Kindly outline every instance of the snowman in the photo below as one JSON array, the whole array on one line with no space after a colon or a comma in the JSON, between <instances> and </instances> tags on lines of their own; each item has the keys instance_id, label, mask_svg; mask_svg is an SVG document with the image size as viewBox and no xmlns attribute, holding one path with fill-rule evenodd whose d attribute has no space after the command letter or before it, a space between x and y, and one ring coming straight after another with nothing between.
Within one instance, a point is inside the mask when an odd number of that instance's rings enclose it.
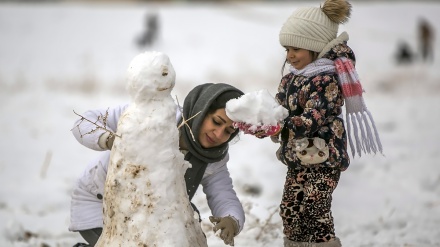
<instances>
[{"instance_id":1,"label":"snowman","mask_svg":"<svg viewBox=\"0 0 440 247\"><path fill-rule=\"evenodd\" d=\"M190 204L184 179L184 173L190 164L184 160L184 155L179 151L178 140L179 136L176 124L176 112L177 108L170 94L174 86L175 80L175 72L167 55L159 52L145 52L136 56L129 64L127 88L132 100L130 104L119 120L116 136L111 152L110 161L105 186L105 194L103 202L104 222L103 232L96 246L106 247L117 246L169 246L188 247L207 246L206 239L202 231L199 221Z\"/></svg>"}]
</instances>

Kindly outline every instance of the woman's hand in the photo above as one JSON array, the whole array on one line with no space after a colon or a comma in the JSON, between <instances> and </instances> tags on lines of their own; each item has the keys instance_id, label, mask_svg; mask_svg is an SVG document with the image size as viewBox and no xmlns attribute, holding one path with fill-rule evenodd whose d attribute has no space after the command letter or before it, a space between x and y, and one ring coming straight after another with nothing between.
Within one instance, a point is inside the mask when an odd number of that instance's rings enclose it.
<instances>
[{"instance_id":1,"label":"woman's hand","mask_svg":"<svg viewBox=\"0 0 440 247\"><path fill-rule=\"evenodd\" d=\"M106 149L111 150L115 138L115 134L114 134L110 132L105 132L99 137L98 144L102 149Z\"/></svg>"},{"instance_id":2,"label":"woman's hand","mask_svg":"<svg viewBox=\"0 0 440 247\"><path fill-rule=\"evenodd\" d=\"M213 231L216 232L221 229L220 237L224 242L227 245L234 246L234 237L237 235L238 231L238 224L236 220L232 217L231 216L223 217L218 217L210 216L209 218L212 223L214 224Z\"/></svg>"}]
</instances>

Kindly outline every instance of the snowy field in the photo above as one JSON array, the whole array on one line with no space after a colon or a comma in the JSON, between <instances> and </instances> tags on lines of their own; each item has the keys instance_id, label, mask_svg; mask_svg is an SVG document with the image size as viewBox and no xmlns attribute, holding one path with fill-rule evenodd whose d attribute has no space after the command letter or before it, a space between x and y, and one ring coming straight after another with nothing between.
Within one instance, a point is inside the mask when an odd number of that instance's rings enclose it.
<instances>
[{"instance_id":1,"label":"snowy field","mask_svg":"<svg viewBox=\"0 0 440 247\"><path fill-rule=\"evenodd\" d=\"M285 20L295 8L306 3L296 3L264 4L197 5L175 4L124 5L116 4L0 4L0 175L0 246L70 246L82 240L79 234L68 232L70 199L73 183L86 165L97 153L78 144L70 132L76 117L73 110L80 113L90 109L107 107L128 102L124 78L126 68L133 57L145 49L158 50L169 54L177 74L177 83L173 93L182 102L187 92L197 84L207 82L228 82L247 92L264 89L275 95L285 54L278 42L278 31ZM345 247L440 247L440 168L439 129L440 113L440 3L406 2L395 3L375 1L371 3L354 1L352 19L339 29L348 32L351 37L349 43L357 55L357 68L366 91L365 99L378 125L386 157L378 155L352 159L350 168L344 173L334 194L333 209L336 231ZM235 240L235 246L282 246L282 228L277 209L281 196L286 169L274 156L277 146L268 139L261 140L243 134L230 148L231 158L229 166L235 187L246 210L247 220L243 231ZM404 40L415 50L417 43L417 19L423 16L434 26L437 34L434 64L415 63L398 68L393 59L399 41ZM159 17L159 34L157 42L149 47L139 48L134 41L144 30L144 20L147 13L156 13ZM204 229L210 246L225 246L212 232L208 218L210 214L200 188L194 201L202 212ZM319 6L318 2L307 1L308 5Z\"/></svg>"}]
</instances>

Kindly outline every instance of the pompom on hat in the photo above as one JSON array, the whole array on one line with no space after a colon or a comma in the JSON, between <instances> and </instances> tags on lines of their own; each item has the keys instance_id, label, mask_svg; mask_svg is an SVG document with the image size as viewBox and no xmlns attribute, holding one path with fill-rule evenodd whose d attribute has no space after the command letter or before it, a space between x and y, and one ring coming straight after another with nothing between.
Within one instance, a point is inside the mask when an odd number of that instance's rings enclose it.
<instances>
[{"instance_id":1,"label":"pompom on hat","mask_svg":"<svg viewBox=\"0 0 440 247\"><path fill-rule=\"evenodd\" d=\"M289 46L314 51L320 53L328 43L337 38L337 36L339 25L348 21L351 13L351 4L344 0L326 0L322 7L306 7L298 8L287 20L283 25L280 32L279 37L280 44L283 46Z\"/></svg>"}]
</instances>

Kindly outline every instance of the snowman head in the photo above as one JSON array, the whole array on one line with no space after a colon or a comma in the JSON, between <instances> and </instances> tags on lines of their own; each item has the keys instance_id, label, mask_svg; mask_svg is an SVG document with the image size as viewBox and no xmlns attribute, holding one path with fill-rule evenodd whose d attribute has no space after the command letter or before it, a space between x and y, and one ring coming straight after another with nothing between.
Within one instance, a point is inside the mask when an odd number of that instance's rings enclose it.
<instances>
[{"instance_id":1,"label":"snowman head","mask_svg":"<svg viewBox=\"0 0 440 247\"><path fill-rule=\"evenodd\" d=\"M127 89L133 100L139 103L143 101L147 101L153 98L157 99L157 96L164 95L169 95L174 86L176 74L168 56L164 53L153 51L147 51L138 55L131 61L127 70Z\"/></svg>"}]
</instances>

